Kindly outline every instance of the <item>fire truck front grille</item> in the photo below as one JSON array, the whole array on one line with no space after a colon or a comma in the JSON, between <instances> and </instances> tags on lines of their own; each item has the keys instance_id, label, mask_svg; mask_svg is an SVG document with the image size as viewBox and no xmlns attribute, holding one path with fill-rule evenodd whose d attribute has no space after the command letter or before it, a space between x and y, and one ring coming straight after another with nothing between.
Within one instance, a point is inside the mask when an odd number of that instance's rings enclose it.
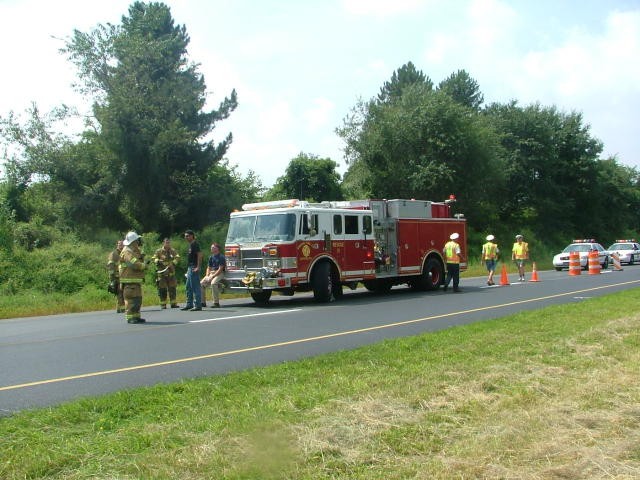
<instances>
[{"instance_id":1,"label":"fire truck front grille","mask_svg":"<svg viewBox=\"0 0 640 480\"><path fill-rule=\"evenodd\" d=\"M240 268L248 270L260 270L263 266L262 249L247 249L241 251L241 259Z\"/></svg>"}]
</instances>

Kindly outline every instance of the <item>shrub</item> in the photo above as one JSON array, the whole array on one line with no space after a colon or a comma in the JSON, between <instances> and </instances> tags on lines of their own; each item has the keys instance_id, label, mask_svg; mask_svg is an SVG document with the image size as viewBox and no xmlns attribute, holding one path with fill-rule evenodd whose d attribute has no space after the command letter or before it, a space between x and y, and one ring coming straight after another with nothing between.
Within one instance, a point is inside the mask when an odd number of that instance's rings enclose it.
<instances>
[{"instance_id":1,"label":"shrub","mask_svg":"<svg viewBox=\"0 0 640 480\"><path fill-rule=\"evenodd\" d=\"M14 256L8 267L8 272L3 272L1 279L3 287L18 291L28 289L33 289L46 293L58 292L66 294L74 293L86 286L92 285L102 288L107 283L106 262L107 252L101 247L95 244L83 244L76 241L72 242L61 241L53 244L49 247L31 251L19 250L14 252Z\"/></svg>"},{"instance_id":2,"label":"shrub","mask_svg":"<svg viewBox=\"0 0 640 480\"><path fill-rule=\"evenodd\" d=\"M0 202L0 250L11 251L13 246L14 238L14 234L15 224L13 220L13 217L6 206Z\"/></svg>"},{"instance_id":3,"label":"shrub","mask_svg":"<svg viewBox=\"0 0 640 480\"><path fill-rule=\"evenodd\" d=\"M62 233L53 227L43 224L37 219L27 223L23 222L16 223L14 231L14 240L15 244L29 251L50 246L56 240L62 237Z\"/></svg>"},{"instance_id":4,"label":"shrub","mask_svg":"<svg viewBox=\"0 0 640 480\"><path fill-rule=\"evenodd\" d=\"M211 225L204 228L199 236L200 244L201 248L203 249L204 257L208 259L209 246L215 241L224 247L228 228L228 223L217 223L212 225Z\"/></svg>"}]
</instances>

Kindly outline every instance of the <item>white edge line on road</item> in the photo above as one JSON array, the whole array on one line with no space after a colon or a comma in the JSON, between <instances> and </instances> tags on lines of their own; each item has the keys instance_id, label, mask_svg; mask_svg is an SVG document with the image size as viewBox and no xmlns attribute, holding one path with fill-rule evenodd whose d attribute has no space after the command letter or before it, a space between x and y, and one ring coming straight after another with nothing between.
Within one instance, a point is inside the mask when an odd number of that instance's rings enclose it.
<instances>
[{"instance_id":1,"label":"white edge line on road","mask_svg":"<svg viewBox=\"0 0 640 480\"><path fill-rule=\"evenodd\" d=\"M192 320L187 323L199 323L217 321L223 320L243 318L260 316L277 314L290 313L301 311L303 309L299 308L298 309L273 311L242 315L215 318L196 320Z\"/></svg>"}]
</instances>

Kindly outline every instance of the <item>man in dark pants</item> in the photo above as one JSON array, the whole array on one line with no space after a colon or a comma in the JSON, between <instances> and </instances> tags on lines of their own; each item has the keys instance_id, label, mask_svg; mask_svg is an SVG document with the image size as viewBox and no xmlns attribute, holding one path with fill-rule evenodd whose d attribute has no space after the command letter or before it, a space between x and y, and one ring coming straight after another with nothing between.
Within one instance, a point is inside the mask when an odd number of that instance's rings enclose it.
<instances>
[{"instance_id":1,"label":"man in dark pants","mask_svg":"<svg viewBox=\"0 0 640 480\"><path fill-rule=\"evenodd\" d=\"M200 279L199 274L203 256L198 243L195 239L195 235L193 230L186 230L184 236L189 245L187 256L187 263L188 267L186 277L186 294L187 298L186 305L180 310L187 311L202 311L202 305Z\"/></svg>"},{"instance_id":2,"label":"man in dark pants","mask_svg":"<svg viewBox=\"0 0 640 480\"><path fill-rule=\"evenodd\" d=\"M450 235L450 241L446 243L443 249L447 270L446 280L444 286L444 291L447 291L449 283L453 280L453 292L460 292L459 285L460 263L463 259L460 246L456 241L459 237L459 233L454 233Z\"/></svg>"}]
</instances>

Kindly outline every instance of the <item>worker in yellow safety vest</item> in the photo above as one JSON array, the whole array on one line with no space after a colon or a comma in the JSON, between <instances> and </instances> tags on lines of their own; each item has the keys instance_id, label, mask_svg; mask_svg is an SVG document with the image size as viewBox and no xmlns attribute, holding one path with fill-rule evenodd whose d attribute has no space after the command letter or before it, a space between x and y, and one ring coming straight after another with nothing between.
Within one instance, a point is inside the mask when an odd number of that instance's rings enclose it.
<instances>
[{"instance_id":1,"label":"worker in yellow safety vest","mask_svg":"<svg viewBox=\"0 0 640 480\"><path fill-rule=\"evenodd\" d=\"M498 245L492 241L495 239L494 235L488 235L486 238L486 243L482 247L482 259L485 263L488 272L487 285L491 286L495 285L493 279L496 267L499 250Z\"/></svg>"},{"instance_id":2,"label":"worker in yellow safety vest","mask_svg":"<svg viewBox=\"0 0 640 480\"><path fill-rule=\"evenodd\" d=\"M143 323L146 321L140 317L140 311L142 304L142 285L144 278L146 265L140 247L142 243L142 239L134 230L127 233L123 242L124 246L120 256L119 270L121 286L123 293L125 304L125 317L128 323Z\"/></svg>"},{"instance_id":3,"label":"worker in yellow safety vest","mask_svg":"<svg viewBox=\"0 0 640 480\"><path fill-rule=\"evenodd\" d=\"M459 286L460 264L463 260L463 258L460 246L456 241L459 237L459 233L452 233L450 236L450 240L444 245L443 252L445 258L447 273L443 291L447 291L449 283L453 280L453 292L460 292Z\"/></svg>"},{"instance_id":4,"label":"worker in yellow safety vest","mask_svg":"<svg viewBox=\"0 0 640 480\"><path fill-rule=\"evenodd\" d=\"M523 235L519 234L515 236L516 241L513 245L512 252L512 260L515 262L519 272L519 281L525 281L525 263L529 258L529 250L528 243L524 242Z\"/></svg>"}]
</instances>

